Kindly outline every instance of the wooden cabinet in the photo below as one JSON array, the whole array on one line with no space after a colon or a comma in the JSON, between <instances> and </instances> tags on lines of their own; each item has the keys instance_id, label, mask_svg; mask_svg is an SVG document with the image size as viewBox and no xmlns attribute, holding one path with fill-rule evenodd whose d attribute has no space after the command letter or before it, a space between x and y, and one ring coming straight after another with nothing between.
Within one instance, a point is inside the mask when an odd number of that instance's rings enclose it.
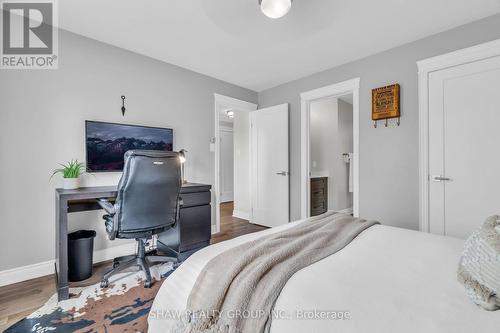
<instances>
[{"instance_id":1,"label":"wooden cabinet","mask_svg":"<svg viewBox=\"0 0 500 333\"><path fill-rule=\"evenodd\" d=\"M315 178L311 178L310 183L311 188L310 191L310 216L316 216L325 213L328 209L328 177L319 177Z\"/></svg>"},{"instance_id":2,"label":"wooden cabinet","mask_svg":"<svg viewBox=\"0 0 500 333\"><path fill-rule=\"evenodd\" d=\"M180 211L180 215L178 223L172 228L163 233L158 236L158 249L165 254L176 257L182 261L198 250L209 245L211 234L211 185L195 184L185 184L181 191L181 195L183 202Z\"/></svg>"}]
</instances>

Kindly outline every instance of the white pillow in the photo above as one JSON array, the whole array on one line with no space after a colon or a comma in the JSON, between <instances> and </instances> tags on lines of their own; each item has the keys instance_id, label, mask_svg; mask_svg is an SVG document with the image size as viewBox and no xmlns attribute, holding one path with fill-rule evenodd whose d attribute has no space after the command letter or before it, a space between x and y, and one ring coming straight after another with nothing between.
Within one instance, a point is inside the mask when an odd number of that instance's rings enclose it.
<instances>
[{"instance_id":1,"label":"white pillow","mask_svg":"<svg viewBox=\"0 0 500 333\"><path fill-rule=\"evenodd\" d=\"M482 226L469 237L466 241L464 251L459 264L458 275L458 280L464 285L467 295L477 304L487 310L491 311L500 309L500 217L496 215L487 219Z\"/></svg>"}]
</instances>

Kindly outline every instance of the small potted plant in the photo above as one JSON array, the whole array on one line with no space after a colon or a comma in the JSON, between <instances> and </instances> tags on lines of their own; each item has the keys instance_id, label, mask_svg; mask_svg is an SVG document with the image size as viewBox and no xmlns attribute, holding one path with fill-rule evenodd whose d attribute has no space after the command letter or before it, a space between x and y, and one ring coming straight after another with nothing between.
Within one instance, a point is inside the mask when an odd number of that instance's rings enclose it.
<instances>
[{"instance_id":1,"label":"small potted plant","mask_svg":"<svg viewBox=\"0 0 500 333\"><path fill-rule=\"evenodd\" d=\"M83 164L77 160L72 160L66 164L61 164L62 168L59 168L53 171L52 177L57 174L63 174L63 189L75 189L79 188L79 182L81 174L85 172L84 162Z\"/></svg>"}]
</instances>

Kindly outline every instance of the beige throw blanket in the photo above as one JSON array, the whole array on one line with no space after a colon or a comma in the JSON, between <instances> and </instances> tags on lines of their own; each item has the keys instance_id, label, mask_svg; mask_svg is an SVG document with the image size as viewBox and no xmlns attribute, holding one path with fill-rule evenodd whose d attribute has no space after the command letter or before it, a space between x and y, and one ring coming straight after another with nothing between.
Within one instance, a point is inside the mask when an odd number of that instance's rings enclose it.
<instances>
[{"instance_id":1,"label":"beige throw blanket","mask_svg":"<svg viewBox=\"0 0 500 333\"><path fill-rule=\"evenodd\" d=\"M293 228L246 243L225 252L208 262L200 274L188 299L186 314L177 324L172 332L181 333L215 332L222 333L256 333L269 331L275 302L290 277L299 270L335 253L347 245L364 230L378 223L355 218L346 214L331 212L307 220Z\"/></svg>"}]
</instances>

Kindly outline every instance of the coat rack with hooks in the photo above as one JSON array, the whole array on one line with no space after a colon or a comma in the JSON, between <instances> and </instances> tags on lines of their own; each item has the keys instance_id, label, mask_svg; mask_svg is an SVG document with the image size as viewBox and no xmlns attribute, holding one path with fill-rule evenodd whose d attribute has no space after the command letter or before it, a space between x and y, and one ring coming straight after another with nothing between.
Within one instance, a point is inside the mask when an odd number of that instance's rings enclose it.
<instances>
[{"instance_id":1,"label":"coat rack with hooks","mask_svg":"<svg viewBox=\"0 0 500 333\"><path fill-rule=\"evenodd\" d=\"M396 124L398 126L400 126L400 84L395 84L377 88L372 90L372 119L374 122L374 128L377 128L378 122L380 120L385 120L384 127L389 127L389 119L397 119Z\"/></svg>"},{"instance_id":2,"label":"coat rack with hooks","mask_svg":"<svg viewBox=\"0 0 500 333\"><path fill-rule=\"evenodd\" d=\"M384 123L384 127L389 127L389 119L391 118L386 118ZM396 124L399 128L400 124L400 117L396 118ZM378 123L377 125L378 120L374 120L374 128L377 128Z\"/></svg>"}]
</instances>

